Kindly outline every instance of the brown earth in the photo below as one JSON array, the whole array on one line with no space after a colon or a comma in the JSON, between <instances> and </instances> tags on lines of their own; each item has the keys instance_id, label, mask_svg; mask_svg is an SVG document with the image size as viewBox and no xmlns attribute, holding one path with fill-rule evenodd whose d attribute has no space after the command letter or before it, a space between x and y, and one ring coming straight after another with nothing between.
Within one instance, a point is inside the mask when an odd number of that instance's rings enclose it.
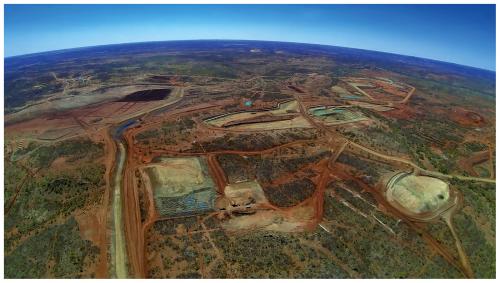
<instances>
[{"instance_id":1,"label":"brown earth","mask_svg":"<svg viewBox=\"0 0 500 283\"><path fill-rule=\"evenodd\" d=\"M484 117L477 113L460 107L454 107L453 109L452 107L450 118L455 122L463 126L470 127L481 127L486 126L487 123Z\"/></svg>"}]
</instances>

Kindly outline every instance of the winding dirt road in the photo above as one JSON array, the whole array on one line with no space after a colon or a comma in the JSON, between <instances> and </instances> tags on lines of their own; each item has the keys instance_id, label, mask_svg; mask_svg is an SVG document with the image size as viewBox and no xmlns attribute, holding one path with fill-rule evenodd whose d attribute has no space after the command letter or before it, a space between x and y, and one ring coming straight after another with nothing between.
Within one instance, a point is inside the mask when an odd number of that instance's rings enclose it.
<instances>
[{"instance_id":1,"label":"winding dirt road","mask_svg":"<svg viewBox=\"0 0 500 283\"><path fill-rule=\"evenodd\" d=\"M127 130L123 136L126 148L123 142L118 142L119 151L115 181L113 207L114 215L115 237L114 260L116 268L116 277L125 278L129 275L139 278L144 278L146 269L145 258L144 237L148 227L157 220L161 220L157 216L148 218L145 226L141 222L138 193L134 188L134 179L133 174L139 161L127 156L126 152L135 156L139 153L133 139L139 128ZM301 100L301 95L306 94L302 92L293 94L298 103L301 115L313 126L326 135L326 141L310 140L302 140L280 145L263 150L250 151L232 150L221 150L210 152L183 152L164 150L153 151L153 156L165 154L170 154L179 156L186 155L200 155L207 156L210 172L214 177L220 193L227 184L227 178L224 172L216 160L216 155L223 153L233 153L245 155L262 154L273 151L279 148L288 146L314 142L328 146L333 153L328 162L324 162L321 175L314 198L315 214L315 223L320 223L323 215L323 201L324 190L330 179L331 168L335 166L335 161L346 147L352 147L383 159L402 163L410 166L420 173L441 178L457 178L463 180L480 181L484 182L495 183L494 179L468 177L464 176L449 175L421 168L411 161L403 158L385 155L351 141L314 119L307 111ZM410 221L401 213L395 209L389 210L401 219L405 219L412 228L421 234L424 239L428 241L431 246L449 262L469 276L470 274L465 266L458 264L452 255L417 223ZM123 212L123 221L121 216L123 203L127 208ZM127 274L127 259L131 270ZM390 207L381 197L381 203ZM149 114L143 112L143 118ZM362 186L367 186L364 182ZM374 190L371 188L366 191Z\"/></svg>"}]
</instances>

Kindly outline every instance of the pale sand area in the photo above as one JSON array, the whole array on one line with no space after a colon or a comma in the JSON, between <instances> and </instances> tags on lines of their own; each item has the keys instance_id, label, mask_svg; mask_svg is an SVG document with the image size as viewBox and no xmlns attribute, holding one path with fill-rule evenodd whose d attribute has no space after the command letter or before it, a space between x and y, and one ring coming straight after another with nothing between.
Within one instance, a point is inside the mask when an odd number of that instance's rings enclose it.
<instances>
[{"instance_id":1,"label":"pale sand area","mask_svg":"<svg viewBox=\"0 0 500 283\"><path fill-rule=\"evenodd\" d=\"M341 95L351 95L351 93L344 88L339 86L334 86L330 89L335 93L337 93Z\"/></svg>"},{"instance_id":2,"label":"pale sand area","mask_svg":"<svg viewBox=\"0 0 500 283\"><path fill-rule=\"evenodd\" d=\"M205 120L207 123L213 126L222 127L225 123L236 121L248 119L270 114L278 116L287 114L289 113L298 112L298 102L294 100L283 103L279 105L278 109L265 111L251 112L245 112L229 114L218 118Z\"/></svg>"},{"instance_id":3,"label":"pale sand area","mask_svg":"<svg viewBox=\"0 0 500 283\"><path fill-rule=\"evenodd\" d=\"M255 200L256 203L267 203L267 200L263 191L260 185L255 181L248 181L244 182L236 183L227 185L224 190L224 193L227 198L235 199L239 199L251 197Z\"/></svg>"},{"instance_id":4,"label":"pale sand area","mask_svg":"<svg viewBox=\"0 0 500 283\"><path fill-rule=\"evenodd\" d=\"M286 217L279 212L270 210L261 210L253 214L230 218L229 220L222 222L223 229L235 231L248 230L263 230L283 232L295 232L303 230L307 222L313 217L313 213L311 212L304 211L304 217L296 219Z\"/></svg>"},{"instance_id":5,"label":"pale sand area","mask_svg":"<svg viewBox=\"0 0 500 283\"><path fill-rule=\"evenodd\" d=\"M153 187L155 198L162 197L176 197L185 195L202 188L213 187L214 185L213 181L208 174L206 167L202 165L199 158L195 157L189 157L187 158L161 158L160 163L156 163L149 165L143 167L149 178Z\"/></svg>"},{"instance_id":6,"label":"pale sand area","mask_svg":"<svg viewBox=\"0 0 500 283\"><path fill-rule=\"evenodd\" d=\"M288 120L278 121L247 124L239 125L231 127L232 130L249 130L253 131L262 130L287 129L292 128L310 128L312 127L306 119L301 116Z\"/></svg>"},{"instance_id":7,"label":"pale sand area","mask_svg":"<svg viewBox=\"0 0 500 283\"><path fill-rule=\"evenodd\" d=\"M428 212L432 212L437 210L448 202L450 196L449 185L445 182L436 178L425 176L406 175L399 178L393 183L389 186L387 193L388 200L396 202L411 212L416 214Z\"/></svg>"}]
</instances>

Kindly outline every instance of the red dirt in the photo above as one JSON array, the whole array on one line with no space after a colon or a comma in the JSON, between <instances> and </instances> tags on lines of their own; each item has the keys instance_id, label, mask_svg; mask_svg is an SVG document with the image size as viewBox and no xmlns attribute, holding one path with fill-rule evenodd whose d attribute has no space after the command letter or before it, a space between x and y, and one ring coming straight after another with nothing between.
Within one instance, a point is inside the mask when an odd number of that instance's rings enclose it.
<instances>
[{"instance_id":1,"label":"red dirt","mask_svg":"<svg viewBox=\"0 0 500 283\"><path fill-rule=\"evenodd\" d=\"M100 253L98 267L97 265L96 276L98 278L109 278L108 269L109 269L108 262L108 235L107 230L110 196L111 198L112 171L114 167L114 161L116 154L116 146L107 129L104 129L99 132L103 139L106 153L105 160L106 169L105 176L106 185L101 207L101 212L98 217L98 223L102 226L99 230Z\"/></svg>"},{"instance_id":2,"label":"red dirt","mask_svg":"<svg viewBox=\"0 0 500 283\"><path fill-rule=\"evenodd\" d=\"M123 181L125 194L124 199L127 209L124 213L125 215L125 224L127 243L134 243L134 245L128 245L129 262L132 268L130 272L137 278L144 278L147 267L145 259L146 255L144 238L148 230L154 222L165 219L166 218L159 218L156 210L154 211L153 216L147 219L144 225L140 225L140 214L135 212L140 212L137 193L134 193L134 182L128 180L132 178L132 168L136 168L137 164L133 165L136 161L136 157L141 155L132 150L133 147L128 146L128 152L129 154L124 171L125 173ZM270 153L280 148L311 142L311 140L301 140L277 146L266 150L249 152L241 151L229 151L188 153L180 153L176 151L159 151L154 155L165 155L163 154L198 156L207 156L210 171L216 182L221 194L228 182L224 172L216 158L216 154L225 153L233 153L247 155L258 155L266 153ZM308 199L292 208L282 209L268 205L267 209L272 209L283 213L290 216L300 207L305 206L315 205L320 208L316 213L320 219L312 223L321 222L323 198L322 197L324 188L316 192L316 197ZM127 130L124 136L128 145L132 144L133 136L137 132L138 128L132 128ZM323 165L326 169L325 178L329 176L328 161L324 160ZM326 180L322 183L326 184Z\"/></svg>"},{"instance_id":3,"label":"red dirt","mask_svg":"<svg viewBox=\"0 0 500 283\"><path fill-rule=\"evenodd\" d=\"M147 206L148 210L147 217L144 223L141 228L141 232L143 236L143 240L145 238L149 229L155 222L159 220L159 214L154 204L154 195L151 187L149 186L144 186L145 188L145 194L146 200L145 202ZM143 259L147 259L146 249L144 249L143 254ZM147 260L144 260L143 267L145 271L147 270L146 261ZM143 245L147 244L144 241Z\"/></svg>"},{"instance_id":4,"label":"red dirt","mask_svg":"<svg viewBox=\"0 0 500 283\"><path fill-rule=\"evenodd\" d=\"M128 156L124 170L124 205L127 209L124 212L127 249L129 257L130 273L133 277L144 278L147 267L144 238L148 230L155 221L161 220L153 206L148 205L148 217L143 226L141 222L138 194L134 187L133 172L140 162L151 160L155 156L168 154L176 156L207 156L210 172L216 183L220 194L227 184L227 178L216 158L216 154L231 153L243 155L260 155L272 152L282 147L311 142L311 140L294 142L259 151L222 150L214 152L179 152L179 150L169 150L161 149L155 150L145 158L145 151L138 148L133 139L134 135L163 121L183 114L186 110L178 109L171 112L163 114L151 123L144 124L138 127L127 130L124 137L128 145L127 150ZM385 210L406 222L426 240L433 249L459 270L463 270L455 258L425 230L422 224L413 222L390 205L376 189L369 186L359 179L344 172L342 164L336 164L335 160L347 144L347 140L324 125L318 122L308 115L299 95L293 94L299 103L301 114L316 128L327 135L327 142L314 140L315 144L322 144L334 148L338 148L337 154L333 155L327 160L322 160L315 166L320 175L315 178L316 189L313 196L293 207L283 209L269 205L261 208L274 210L288 217L293 217L294 213L305 206L314 208L314 216L312 220L304 220L308 229L315 229L317 224L322 221L324 210L324 195L326 187L333 178L356 181L364 190L373 194L379 203ZM416 110L411 108L403 103L397 105L395 110L384 113L390 116L405 119L414 118L420 113ZM302 89L293 85L286 86L299 93L305 93ZM202 128L202 133L215 133L209 129L204 128L199 124L197 129ZM151 192L147 192L147 198L152 201ZM193 106L191 111L197 111L202 109ZM218 107L213 104L205 108ZM197 119L195 123L202 123Z\"/></svg>"},{"instance_id":5,"label":"red dirt","mask_svg":"<svg viewBox=\"0 0 500 283\"><path fill-rule=\"evenodd\" d=\"M493 147L492 143L488 143L489 158L490 168L490 178L493 179L495 178L495 169L493 155Z\"/></svg>"},{"instance_id":6,"label":"red dirt","mask_svg":"<svg viewBox=\"0 0 500 283\"><path fill-rule=\"evenodd\" d=\"M100 235L102 232L100 231L101 227L98 216L95 214L101 212L98 210L94 212L90 211L86 211L82 213L75 215L75 218L79 226L80 236L81 234L82 239L88 240L92 242L99 247L101 245L100 240Z\"/></svg>"},{"instance_id":7,"label":"red dirt","mask_svg":"<svg viewBox=\"0 0 500 283\"><path fill-rule=\"evenodd\" d=\"M320 223L323 217L324 209L324 192L330 178L330 174L329 165L332 158L333 160L333 155L330 159L323 163L323 171L320 178L315 194L314 198L315 216L315 220L312 224L315 228L319 222Z\"/></svg>"},{"instance_id":8,"label":"red dirt","mask_svg":"<svg viewBox=\"0 0 500 283\"><path fill-rule=\"evenodd\" d=\"M409 120L417 118L421 113L417 110L415 108L411 107L406 104L400 104L398 105L393 105L394 109L389 111L379 112L382 116L390 117L403 120Z\"/></svg>"},{"instance_id":9,"label":"red dirt","mask_svg":"<svg viewBox=\"0 0 500 283\"><path fill-rule=\"evenodd\" d=\"M68 116L60 117L54 117L54 115L43 115L36 118L13 124L9 125L5 124L5 132L13 132L21 134L27 134L37 136L43 133L48 129L61 129L66 128L75 127L75 131L79 131L76 127L80 126L72 119L68 119Z\"/></svg>"},{"instance_id":10,"label":"red dirt","mask_svg":"<svg viewBox=\"0 0 500 283\"><path fill-rule=\"evenodd\" d=\"M129 273L135 278L145 278L145 266L144 255L145 251L144 246L144 235L142 232L140 209L138 192L135 188L134 183L134 176L132 168L135 168L137 164L134 164L133 157L129 155L124 165L123 188L123 207L126 208L123 212L125 235L127 246L128 260L130 267ZM127 151L130 155L130 143L128 143ZM125 134L125 139L129 141L129 136Z\"/></svg>"},{"instance_id":11,"label":"red dirt","mask_svg":"<svg viewBox=\"0 0 500 283\"><path fill-rule=\"evenodd\" d=\"M208 166L212 176L213 176L218 188L218 193L222 195L224 194L224 190L228 183L227 177L224 172L219 163L216 157L216 155L212 154L208 154L207 157Z\"/></svg>"},{"instance_id":12,"label":"red dirt","mask_svg":"<svg viewBox=\"0 0 500 283\"><path fill-rule=\"evenodd\" d=\"M474 127L482 127L486 125L487 123L483 116L473 111L468 110L460 107L456 107L451 110L451 113L450 118L455 122L463 126Z\"/></svg>"}]
</instances>

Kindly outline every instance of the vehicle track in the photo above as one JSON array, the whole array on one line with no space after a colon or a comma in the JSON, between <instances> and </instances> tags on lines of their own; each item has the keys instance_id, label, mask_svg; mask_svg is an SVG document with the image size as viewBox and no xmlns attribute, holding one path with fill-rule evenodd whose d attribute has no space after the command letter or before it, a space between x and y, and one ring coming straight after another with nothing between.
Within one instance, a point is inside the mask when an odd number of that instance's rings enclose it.
<instances>
[{"instance_id":1,"label":"vehicle track","mask_svg":"<svg viewBox=\"0 0 500 283\"><path fill-rule=\"evenodd\" d=\"M326 186L331 178L331 168L335 166L335 161L348 145L384 159L399 162L413 167L419 172L433 176L451 178L456 177L460 179L490 182L496 182L490 179L448 175L423 169L407 159L382 154L351 141L333 131L323 124L318 122L308 113L302 102L300 95L305 93L295 93L294 96L297 101L301 115L314 127L327 136L326 141L312 140L299 140L262 150L245 151L241 150L218 150L210 152L180 152L172 150L157 150L153 152L153 158L158 155L169 154L177 156L206 156L210 170L216 181L219 191L228 183L223 171L216 159L216 154L260 155L274 151L280 148L307 143L323 144L327 146L334 152L324 164L314 196L315 215L314 220L314 225L321 222L323 216L324 194ZM145 259L144 237L147 230L154 222L168 218L152 217L144 225L140 225L140 212L137 193L134 187L132 174L135 163L129 158L125 164L124 185L124 201L127 205L125 227L129 258L135 277L145 277L146 264ZM429 245L455 267L460 270L467 276L469 275L462 265L456 263L456 259L419 224L411 221L402 213L398 211L384 201L382 197L379 201L396 216L404 221L427 241ZM141 130L129 130L124 136L127 143L127 150L132 154L139 154L135 149L133 136ZM372 189L360 180L356 179L362 186ZM412 95L408 95L405 99L407 101ZM145 130L151 124L140 129ZM146 112L143 117L149 116Z\"/></svg>"},{"instance_id":2,"label":"vehicle track","mask_svg":"<svg viewBox=\"0 0 500 283\"><path fill-rule=\"evenodd\" d=\"M411 161L407 160L407 159L391 156L386 155L382 153L377 152L352 141L351 140L350 145L376 156L380 157L384 159L390 160L406 164L411 166L421 174L447 179L456 178L460 180L469 181L474 181L492 183L496 183L495 179L472 177L457 175L453 175L445 174L435 171L424 169L420 167Z\"/></svg>"},{"instance_id":3,"label":"vehicle track","mask_svg":"<svg viewBox=\"0 0 500 283\"><path fill-rule=\"evenodd\" d=\"M122 175L123 169L126 159L126 151L123 143L118 143L118 156L116 164L116 168L113 193L113 215L114 237L113 251L115 274L116 278L121 279L127 278L128 273L127 270L127 264L126 260L127 256L124 232L123 228L122 205L122 200L121 196L122 192Z\"/></svg>"},{"instance_id":4,"label":"vehicle track","mask_svg":"<svg viewBox=\"0 0 500 283\"><path fill-rule=\"evenodd\" d=\"M130 168L133 168L133 162L130 157L131 149L125 129L121 136L115 139L118 149L118 155L116 164L114 190L113 193L113 224L114 240L112 248L112 257L115 269L115 277L120 278L127 278L130 274L134 277L145 278L144 265L144 248L144 244L140 214L138 192L134 189L133 176ZM183 89L176 90L177 96L173 101L170 101L163 105L150 110L137 113L137 115L120 122L119 124L144 116L151 112L170 107L181 101L184 93ZM128 264L132 270L127 270ZM123 210L124 205L127 209Z\"/></svg>"},{"instance_id":5,"label":"vehicle track","mask_svg":"<svg viewBox=\"0 0 500 283\"><path fill-rule=\"evenodd\" d=\"M459 253L460 263L458 263L451 253L418 224L413 222L401 212L393 207L386 201L384 197L380 196L377 191L373 189L357 178L353 178L357 183L366 190L377 196L377 201L385 207L394 215L406 222L410 227L418 233L446 260L456 268L462 272L467 278L472 278L473 274L464 251L458 237L454 231L453 226L451 222L452 212L448 215L449 226L455 238L455 242ZM496 183L494 180L483 178L477 178L453 175L448 175L428 170L421 168L412 162L402 158L390 156L380 153L374 151L358 144L343 137L340 137L324 125L315 121L311 116L307 114L306 110L302 103L300 96L296 93L294 96L298 103L301 114L314 126L318 129L330 135L327 143L333 143L335 140L344 142L335 157L332 156L328 164L334 162L347 145L352 145L357 148L370 153L376 156L386 159L400 162L411 166L420 172L429 175L444 178L456 178L464 180L471 180ZM323 202L324 188L326 185L327 175L329 167L327 165L321 176L318 186L318 194L322 195L316 198L316 213L315 218L318 219L323 216Z\"/></svg>"},{"instance_id":6,"label":"vehicle track","mask_svg":"<svg viewBox=\"0 0 500 283\"><path fill-rule=\"evenodd\" d=\"M224 195L224 190L228 182L227 178L224 172L219 163L215 154L207 154L207 161L209 169L209 171L213 174L211 174L214 178L217 186L218 188L218 193L222 195Z\"/></svg>"},{"instance_id":7,"label":"vehicle track","mask_svg":"<svg viewBox=\"0 0 500 283\"><path fill-rule=\"evenodd\" d=\"M377 190L366 184L361 180L357 178L352 179L366 191L369 192L376 198L377 202L387 209L389 213L400 219L405 222L408 226L418 233L429 245L432 248L454 267L468 277L469 274L462 264L457 262L455 258L446 248L424 229L423 223L416 223L410 219L403 213L393 207Z\"/></svg>"}]
</instances>

